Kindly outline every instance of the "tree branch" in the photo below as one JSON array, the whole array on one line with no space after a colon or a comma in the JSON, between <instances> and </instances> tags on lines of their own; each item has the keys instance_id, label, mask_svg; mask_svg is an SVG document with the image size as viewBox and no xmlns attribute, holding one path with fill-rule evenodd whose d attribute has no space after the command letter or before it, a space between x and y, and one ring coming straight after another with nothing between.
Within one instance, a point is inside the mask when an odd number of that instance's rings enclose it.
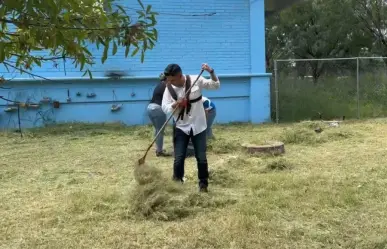
<instances>
[{"instance_id":1,"label":"tree branch","mask_svg":"<svg viewBox=\"0 0 387 249\"><path fill-rule=\"evenodd\" d=\"M25 55L10 53L10 55L17 57L24 57L31 58L42 61L51 61L61 59L76 59L72 57L63 56L49 57L38 56L26 55Z\"/></svg>"},{"instance_id":2,"label":"tree branch","mask_svg":"<svg viewBox=\"0 0 387 249\"><path fill-rule=\"evenodd\" d=\"M67 30L81 30L96 31L115 30L120 29L118 30L125 29L136 29L143 25L138 23L131 25L128 26L124 25L112 27L100 28L96 28L76 27L67 27L49 24L35 23L27 22L23 22L16 20L12 19L0 18L0 22L17 25L22 26L32 26L36 27L45 28L49 27L58 29Z\"/></svg>"},{"instance_id":3,"label":"tree branch","mask_svg":"<svg viewBox=\"0 0 387 249\"><path fill-rule=\"evenodd\" d=\"M33 77L35 77L50 81L53 81L49 79L42 76L37 75L33 73L27 71L21 68L19 68L5 61L2 63L7 66L15 69L21 71L19 72L25 73Z\"/></svg>"}]
</instances>

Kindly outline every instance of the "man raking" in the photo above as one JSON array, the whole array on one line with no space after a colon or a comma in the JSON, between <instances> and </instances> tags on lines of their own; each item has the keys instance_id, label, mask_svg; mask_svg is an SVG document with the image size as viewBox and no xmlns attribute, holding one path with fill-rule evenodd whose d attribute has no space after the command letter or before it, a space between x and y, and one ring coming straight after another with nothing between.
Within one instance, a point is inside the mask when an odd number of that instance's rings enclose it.
<instances>
[{"instance_id":1,"label":"man raking","mask_svg":"<svg viewBox=\"0 0 387 249\"><path fill-rule=\"evenodd\" d=\"M183 182L185 161L187 148L190 138L195 148L195 156L197 161L199 185L199 191L204 192L208 192L208 166L206 152L207 145L206 132L207 125L206 116L202 101L202 95L201 91L203 88L208 89L218 89L220 86L220 82L213 69L206 64L202 64L202 69L210 73L211 78L207 79L200 77L197 82L188 93L186 99L186 92L190 87L192 83L198 76L192 75L184 75L179 65L175 64L170 64L164 69L164 74L167 79L167 87L164 92L162 103L162 109L167 114L172 112L177 105L178 109L174 114L174 118L176 125L173 136L174 140L174 157L173 180Z\"/></svg>"}]
</instances>

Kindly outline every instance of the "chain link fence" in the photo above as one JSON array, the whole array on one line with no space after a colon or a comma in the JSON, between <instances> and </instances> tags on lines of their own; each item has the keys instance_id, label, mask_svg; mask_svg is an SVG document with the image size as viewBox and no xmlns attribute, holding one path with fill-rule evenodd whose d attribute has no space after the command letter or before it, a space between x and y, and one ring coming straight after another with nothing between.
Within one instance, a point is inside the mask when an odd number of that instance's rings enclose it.
<instances>
[{"instance_id":1,"label":"chain link fence","mask_svg":"<svg viewBox=\"0 0 387 249\"><path fill-rule=\"evenodd\" d=\"M272 103L272 119L278 122L292 122L305 120L330 119L343 119L387 117L387 57L355 57L351 58L300 59L274 60L274 78L271 85Z\"/></svg>"}]
</instances>

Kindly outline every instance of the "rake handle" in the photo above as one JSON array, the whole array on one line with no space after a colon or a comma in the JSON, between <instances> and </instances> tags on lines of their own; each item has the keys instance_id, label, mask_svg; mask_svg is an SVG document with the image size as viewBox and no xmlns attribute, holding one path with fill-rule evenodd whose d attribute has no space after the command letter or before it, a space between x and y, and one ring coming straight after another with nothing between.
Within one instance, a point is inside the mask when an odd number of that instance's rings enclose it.
<instances>
[{"instance_id":1,"label":"rake handle","mask_svg":"<svg viewBox=\"0 0 387 249\"><path fill-rule=\"evenodd\" d=\"M166 121L158 132L155 136L152 142L147 149L143 158L145 158L150 149L153 145L165 127L171 119L173 116L175 112L179 107L178 105L173 109L172 113ZM203 74L204 70L202 69L196 80L194 82L186 92L185 94L186 98L188 93L196 83L202 74Z\"/></svg>"}]
</instances>

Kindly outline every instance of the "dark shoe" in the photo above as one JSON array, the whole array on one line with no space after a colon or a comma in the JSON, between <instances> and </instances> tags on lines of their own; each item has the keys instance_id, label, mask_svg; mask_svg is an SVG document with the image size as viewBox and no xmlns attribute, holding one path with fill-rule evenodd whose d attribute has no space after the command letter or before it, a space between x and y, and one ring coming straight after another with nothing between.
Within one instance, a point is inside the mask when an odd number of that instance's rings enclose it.
<instances>
[{"instance_id":1,"label":"dark shoe","mask_svg":"<svg viewBox=\"0 0 387 249\"><path fill-rule=\"evenodd\" d=\"M171 153L167 153L164 149L163 151L157 152L156 151L156 156L159 157L169 157L173 155Z\"/></svg>"},{"instance_id":2,"label":"dark shoe","mask_svg":"<svg viewBox=\"0 0 387 249\"><path fill-rule=\"evenodd\" d=\"M206 184L200 183L199 184L199 192L208 192L208 186Z\"/></svg>"},{"instance_id":3,"label":"dark shoe","mask_svg":"<svg viewBox=\"0 0 387 249\"><path fill-rule=\"evenodd\" d=\"M178 183L184 183L184 179L175 177L172 177L172 180Z\"/></svg>"}]
</instances>

